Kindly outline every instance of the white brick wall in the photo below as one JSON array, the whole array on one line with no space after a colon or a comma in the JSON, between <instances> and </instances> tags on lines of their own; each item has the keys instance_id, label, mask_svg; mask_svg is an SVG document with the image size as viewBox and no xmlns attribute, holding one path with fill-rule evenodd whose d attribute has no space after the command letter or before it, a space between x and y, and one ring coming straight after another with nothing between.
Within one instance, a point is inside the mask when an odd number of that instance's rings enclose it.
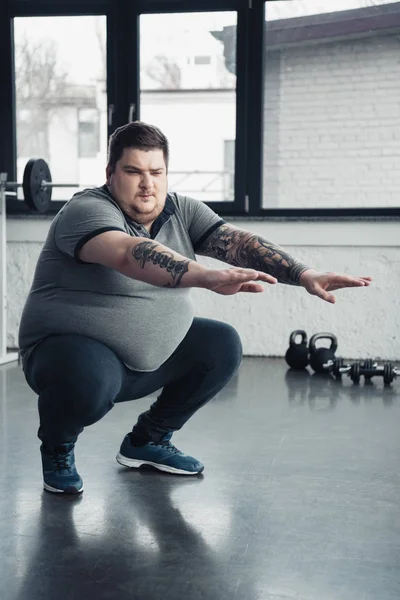
<instances>
[{"instance_id":1,"label":"white brick wall","mask_svg":"<svg viewBox=\"0 0 400 600\"><path fill-rule=\"evenodd\" d=\"M264 207L350 207L399 206L400 200L400 39L396 34L322 44L300 46L267 52L265 80L264 198Z\"/></svg>"},{"instance_id":2,"label":"white brick wall","mask_svg":"<svg viewBox=\"0 0 400 600\"><path fill-rule=\"evenodd\" d=\"M371 275L375 282L369 289L343 290L336 292L337 304L333 306L307 294L303 289L284 285L267 286L263 294L242 294L226 297L202 290L192 290L196 315L224 321L236 327L241 336L245 355L283 356L287 348L290 332L295 329L305 329L309 335L323 331L331 331L337 335L339 343L338 354L348 358L375 358L400 360L400 311L399 301L400 279L400 246L399 224L395 222L381 223L309 223L270 223L266 221L246 222L234 221L234 225L253 232L281 244L296 257L315 268L345 272L356 275ZM24 221L9 219L8 224L7 265L8 299L8 345L16 348L20 315L32 281L35 265L51 220ZM199 261L215 268L226 265L200 256Z\"/></svg>"}]
</instances>

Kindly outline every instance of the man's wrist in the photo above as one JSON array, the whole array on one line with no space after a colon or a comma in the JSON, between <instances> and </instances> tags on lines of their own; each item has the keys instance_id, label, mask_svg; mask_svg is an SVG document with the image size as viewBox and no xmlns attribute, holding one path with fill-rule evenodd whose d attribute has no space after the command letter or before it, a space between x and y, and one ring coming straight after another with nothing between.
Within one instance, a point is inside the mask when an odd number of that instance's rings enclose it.
<instances>
[{"instance_id":1,"label":"man's wrist","mask_svg":"<svg viewBox=\"0 0 400 600\"><path fill-rule=\"evenodd\" d=\"M193 259L190 263L188 272L186 275L186 283L185 287L193 287L204 288L206 282L207 274L209 270L206 266L202 265Z\"/></svg>"},{"instance_id":2,"label":"man's wrist","mask_svg":"<svg viewBox=\"0 0 400 600\"><path fill-rule=\"evenodd\" d=\"M305 267L300 274L299 279L299 284L297 285L305 287L305 281L310 274L312 273L316 273L317 272L316 270L309 267Z\"/></svg>"}]
</instances>

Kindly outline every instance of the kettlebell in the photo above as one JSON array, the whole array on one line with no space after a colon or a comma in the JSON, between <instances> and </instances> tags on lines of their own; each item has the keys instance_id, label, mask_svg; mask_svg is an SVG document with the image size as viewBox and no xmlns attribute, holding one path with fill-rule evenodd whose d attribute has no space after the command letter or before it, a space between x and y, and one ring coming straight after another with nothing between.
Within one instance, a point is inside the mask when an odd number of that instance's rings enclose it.
<instances>
[{"instance_id":1,"label":"kettlebell","mask_svg":"<svg viewBox=\"0 0 400 600\"><path fill-rule=\"evenodd\" d=\"M309 363L309 351L307 347L307 335L305 331L301 330L296 330L291 333L289 341L289 347L284 358L289 366L294 369L302 369L306 368ZM301 339L300 343L296 343L296 338L301 335Z\"/></svg>"},{"instance_id":2,"label":"kettlebell","mask_svg":"<svg viewBox=\"0 0 400 600\"><path fill-rule=\"evenodd\" d=\"M323 373L328 371L324 365L330 361L335 362L335 355L338 345L336 336L331 333L317 333L311 337L309 344L310 364L313 370L317 373ZM330 340L330 347L316 347L316 342L321 339L326 339Z\"/></svg>"}]
</instances>

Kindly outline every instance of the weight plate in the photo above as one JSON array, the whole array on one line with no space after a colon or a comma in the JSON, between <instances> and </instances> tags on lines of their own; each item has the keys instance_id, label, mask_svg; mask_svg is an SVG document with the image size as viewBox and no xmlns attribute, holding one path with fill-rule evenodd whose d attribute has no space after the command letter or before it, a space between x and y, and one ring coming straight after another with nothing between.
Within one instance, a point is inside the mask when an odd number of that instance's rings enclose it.
<instances>
[{"instance_id":1,"label":"weight plate","mask_svg":"<svg viewBox=\"0 0 400 600\"><path fill-rule=\"evenodd\" d=\"M360 363L358 362L354 362L351 368L350 375L350 377L354 384L359 384L360 380Z\"/></svg>"},{"instance_id":2,"label":"weight plate","mask_svg":"<svg viewBox=\"0 0 400 600\"><path fill-rule=\"evenodd\" d=\"M384 371L383 376L384 384L389 385L393 382L394 378L394 372L392 364L388 362L384 364Z\"/></svg>"},{"instance_id":3,"label":"weight plate","mask_svg":"<svg viewBox=\"0 0 400 600\"><path fill-rule=\"evenodd\" d=\"M336 379L340 379L342 378L342 374L340 370L341 369L344 367L344 360L341 358L337 358L334 363L334 364L332 372Z\"/></svg>"},{"instance_id":4,"label":"weight plate","mask_svg":"<svg viewBox=\"0 0 400 600\"><path fill-rule=\"evenodd\" d=\"M26 203L30 209L44 214L49 209L51 201L52 191L52 187L42 187L42 181L51 182L51 175L50 170L46 162L42 159L30 159L26 165L23 177L23 188L24 198Z\"/></svg>"}]
</instances>

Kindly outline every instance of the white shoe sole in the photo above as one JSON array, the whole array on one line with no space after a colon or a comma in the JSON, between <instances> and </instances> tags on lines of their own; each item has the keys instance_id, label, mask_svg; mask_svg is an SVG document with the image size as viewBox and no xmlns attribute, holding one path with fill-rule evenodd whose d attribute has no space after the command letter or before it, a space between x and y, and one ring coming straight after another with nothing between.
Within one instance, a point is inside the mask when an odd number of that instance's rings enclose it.
<instances>
[{"instance_id":1,"label":"white shoe sole","mask_svg":"<svg viewBox=\"0 0 400 600\"><path fill-rule=\"evenodd\" d=\"M128 458L124 456L119 452L116 458L117 462L122 465L127 467L134 468L139 468L143 465L149 465L154 467L159 470L170 473L186 475L197 475L203 471L204 467L201 468L201 470L192 472L156 463L149 461L133 459Z\"/></svg>"},{"instance_id":2,"label":"white shoe sole","mask_svg":"<svg viewBox=\"0 0 400 600\"><path fill-rule=\"evenodd\" d=\"M79 490L75 488L77 490L74 492L66 492L65 490L54 488L46 483L44 481L43 485L45 490L55 493L67 493L70 495L77 494L83 492L84 488L83 484L82 486ZM71 489L70 488L66 488L69 489ZM70 487L72 488L73 486Z\"/></svg>"}]
</instances>

